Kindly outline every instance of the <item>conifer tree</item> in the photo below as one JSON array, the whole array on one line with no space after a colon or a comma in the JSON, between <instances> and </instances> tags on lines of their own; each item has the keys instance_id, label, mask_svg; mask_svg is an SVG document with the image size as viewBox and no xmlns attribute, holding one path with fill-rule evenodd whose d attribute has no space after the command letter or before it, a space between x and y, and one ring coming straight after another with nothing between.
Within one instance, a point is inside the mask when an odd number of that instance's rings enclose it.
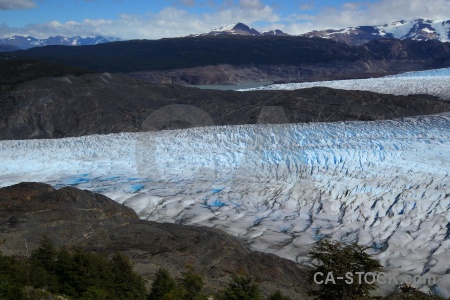
<instances>
[{"instance_id":1,"label":"conifer tree","mask_svg":"<svg viewBox=\"0 0 450 300\"><path fill-rule=\"evenodd\" d=\"M228 285L228 287L224 290L223 295L223 300L262 300L262 299L258 285L252 282L252 278L245 276L238 276L234 275Z\"/></svg>"},{"instance_id":2,"label":"conifer tree","mask_svg":"<svg viewBox=\"0 0 450 300\"><path fill-rule=\"evenodd\" d=\"M339 278L347 279L347 273L352 274L352 276L356 276L357 272L362 272L366 274L370 272L373 273L381 270L381 266L380 262L372 258L369 254L365 253L366 248L360 246L355 243L351 244L345 244L337 241L331 242L324 239L317 244L308 255L312 259L313 267L309 273L309 282L319 288L310 290L310 294L317 297L315 299L368 299L371 290L375 289L378 285L369 283L362 280L360 281L355 277L352 283L348 280L339 280ZM317 274L322 274L324 280L330 273L335 280L328 283L319 285L315 284L315 279L317 282Z\"/></svg>"},{"instance_id":3,"label":"conifer tree","mask_svg":"<svg viewBox=\"0 0 450 300\"><path fill-rule=\"evenodd\" d=\"M155 278L152 284L151 290L149 295L148 300L160 300L164 299L165 295L168 294L174 290L176 286L176 282L175 281L166 269L162 268L160 268L157 272L155 276Z\"/></svg>"},{"instance_id":4,"label":"conifer tree","mask_svg":"<svg viewBox=\"0 0 450 300\"><path fill-rule=\"evenodd\" d=\"M268 300L291 300L290 298L282 294L281 291L277 290L279 291L277 291L269 296Z\"/></svg>"}]
</instances>

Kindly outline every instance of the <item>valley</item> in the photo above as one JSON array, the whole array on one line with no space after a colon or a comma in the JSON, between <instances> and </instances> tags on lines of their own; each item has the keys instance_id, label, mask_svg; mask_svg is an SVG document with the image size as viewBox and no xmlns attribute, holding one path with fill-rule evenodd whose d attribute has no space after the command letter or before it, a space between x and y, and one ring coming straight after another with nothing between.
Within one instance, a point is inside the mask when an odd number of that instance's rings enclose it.
<instances>
[{"instance_id":1,"label":"valley","mask_svg":"<svg viewBox=\"0 0 450 300\"><path fill-rule=\"evenodd\" d=\"M413 283L414 289L443 298L450 298L450 66L449 21L417 18L389 23L315 31L294 35L275 29L259 31L240 22L203 33L157 39L124 39L85 35L57 35L41 38L15 35L0 41L0 251L7 255L28 255L28 247L35 248L41 235L49 235L58 246L81 247L108 255L118 251L125 253L148 286L161 265L180 276L184 267L193 266L208 277L205 288L212 292L223 287L232 274L250 273L261 286L264 298L278 289L293 299L309 299L306 275L311 262L308 252L321 240L357 243L382 264L384 272L398 281L380 285L373 295L388 296L400 291L396 284L410 278L436 277L436 284Z\"/></svg>"},{"instance_id":2,"label":"valley","mask_svg":"<svg viewBox=\"0 0 450 300\"><path fill-rule=\"evenodd\" d=\"M57 138L125 132L142 132L166 129L178 129L194 127L220 125L266 124L382 120L450 111L450 103L432 96L424 95L428 92L426 85L417 85L417 95L400 96L363 91L349 91L319 87L289 91L251 91L247 92L231 91L205 90L172 84L160 85L151 84L122 74L101 73L60 76L49 78L45 77L17 84L0 95L0 110L5 113L0 114L0 140ZM390 80L392 91L380 91L392 93L399 89L405 90L396 80ZM435 90L448 95L448 81ZM386 88L390 85L378 85Z\"/></svg>"},{"instance_id":3,"label":"valley","mask_svg":"<svg viewBox=\"0 0 450 300\"><path fill-rule=\"evenodd\" d=\"M407 118L403 120L368 122L347 122L286 125L258 125L211 127L132 134L97 135L66 139L6 141L0 142L3 171L0 175L1 186L6 186L18 181L37 181L49 183L56 187L72 186L101 193L133 209L144 220L198 225L220 229L239 238L254 251L270 253L304 264L309 245L324 237L371 246L370 253L382 262L387 271L399 278L408 275L436 275L439 279L434 291L447 296L448 242L448 204L450 191L448 181L450 119L444 116ZM396 288L392 285L383 285L384 292L393 292Z\"/></svg>"}]
</instances>

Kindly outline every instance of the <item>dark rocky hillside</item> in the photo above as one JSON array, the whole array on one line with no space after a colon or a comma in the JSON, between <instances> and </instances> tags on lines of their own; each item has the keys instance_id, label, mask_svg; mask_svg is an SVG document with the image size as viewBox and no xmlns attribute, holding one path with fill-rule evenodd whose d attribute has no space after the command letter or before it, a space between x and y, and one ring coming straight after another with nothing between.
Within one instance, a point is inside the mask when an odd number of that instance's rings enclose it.
<instances>
[{"instance_id":1,"label":"dark rocky hillside","mask_svg":"<svg viewBox=\"0 0 450 300\"><path fill-rule=\"evenodd\" d=\"M200 37L175 38L156 40L137 40L78 47L48 46L13 52L13 57L43 60L52 63L58 63L101 72L127 72L147 70L165 70L221 64L239 65L244 64L281 65L285 64L295 65L336 61L356 61L370 58L366 50L319 38L315 39L300 37L270 36L256 37L234 36L204 36Z\"/></svg>"},{"instance_id":2,"label":"dark rocky hillside","mask_svg":"<svg viewBox=\"0 0 450 300\"><path fill-rule=\"evenodd\" d=\"M18 85L10 91L0 94L0 139L56 138L85 135L181 128L209 125L226 125L268 123L286 123L390 119L416 115L431 114L450 110L450 103L440 101L434 97L425 95L405 96L384 95L370 92L335 90L327 88L316 88L288 91L259 91L245 92L210 90L204 90L176 85L152 85L125 75L118 75L105 73L37 79ZM192 114L194 108L210 117L202 121Z\"/></svg>"},{"instance_id":3,"label":"dark rocky hillside","mask_svg":"<svg viewBox=\"0 0 450 300\"><path fill-rule=\"evenodd\" d=\"M450 44L437 41L422 41L387 39L379 39L359 47L355 47L325 39L287 36L251 36L219 35L163 39L159 40L136 40L77 47L51 46L11 52L1 54L0 59L34 59L100 72L147 72L146 78L155 83L228 84L265 79L273 81L302 81L372 77L408 71L429 69L450 66ZM216 66L227 65L239 70L239 76L231 79L228 72ZM199 68L215 67L216 75L201 71L198 75ZM161 72L171 72L162 75Z\"/></svg>"},{"instance_id":4,"label":"dark rocky hillside","mask_svg":"<svg viewBox=\"0 0 450 300\"><path fill-rule=\"evenodd\" d=\"M444 59L450 59L450 43L443 43L436 40L432 40L424 42L409 40L385 39L378 39L366 43L362 48L372 53L375 59L389 60L391 59L407 61L410 60L414 61L434 59L437 64Z\"/></svg>"},{"instance_id":5,"label":"dark rocky hillside","mask_svg":"<svg viewBox=\"0 0 450 300\"><path fill-rule=\"evenodd\" d=\"M0 92L6 90L10 89L16 85L31 80L39 78L63 76L67 74L78 75L88 73L88 71L63 65L52 64L34 60L0 60Z\"/></svg>"},{"instance_id":6,"label":"dark rocky hillside","mask_svg":"<svg viewBox=\"0 0 450 300\"><path fill-rule=\"evenodd\" d=\"M20 50L21 49L17 47L12 45L0 45L0 52L7 52Z\"/></svg>"},{"instance_id":7,"label":"dark rocky hillside","mask_svg":"<svg viewBox=\"0 0 450 300\"><path fill-rule=\"evenodd\" d=\"M436 40L428 41L401 40L384 38L369 42L360 48L353 47L356 52L353 60L343 60L337 56L335 60L319 61L309 61L299 64L291 63L287 57L285 64L245 64L237 65L225 64L194 67L170 70L149 70L131 73L132 76L154 83L171 83L196 85L201 84L236 84L251 81L300 82L351 79L377 77L406 72L438 68L450 66L450 44L440 42ZM329 47L336 47L330 43Z\"/></svg>"},{"instance_id":8,"label":"dark rocky hillside","mask_svg":"<svg viewBox=\"0 0 450 300\"><path fill-rule=\"evenodd\" d=\"M218 230L208 228L141 221L132 210L121 205L102 195L69 187L56 190L49 185L37 183L22 183L13 186L0 189L0 251L5 255L13 255L24 256L37 246L43 235L48 236L57 246L80 247L100 253L111 254L117 252L122 252L131 259L138 273L150 282L159 267L165 267L173 274L177 275L186 270L186 265L192 265L196 271L205 275L207 289L211 292L225 286L231 274L244 272L254 277L266 295L279 289L294 299L307 299L306 294L305 269L293 262L268 254L250 252L235 238Z\"/></svg>"},{"instance_id":9,"label":"dark rocky hillside","mask_svg":"<svg viewBox=\"0 0 450 300\"><path fill-rule=\"evenodd\" d=\"M149 83L160 84L206 85L232 85L250 82L261 82L261 81L278 83L299 82L308 82L334 80L373 78L396 74L404 72L438 68L442 66L450 65L450 56L448 59L444 58L440 61L436 60L413 60L407 61L400 59L384 59L381 54L378 60L345 62L341 61L335 61L327 63L307 64L299 66L293 65L233 65L225 64L160 71L150 71L130 72L130 75L136 78L144 80Z\"/></svg>"}]
</instances>

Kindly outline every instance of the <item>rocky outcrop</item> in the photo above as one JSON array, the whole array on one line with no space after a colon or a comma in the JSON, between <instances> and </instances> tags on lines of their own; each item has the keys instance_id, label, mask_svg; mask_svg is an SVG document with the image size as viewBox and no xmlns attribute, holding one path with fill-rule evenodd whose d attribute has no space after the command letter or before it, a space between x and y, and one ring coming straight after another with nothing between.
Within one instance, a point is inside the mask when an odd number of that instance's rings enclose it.
<instances>
[{"instance_id":1,"label":"rocky outcrop","mask_svg":"<svg viewBox=\"0 0 450 300\"><path fill-rule=\"evenodd\" d=\"M444 58L450 56L450 43L442 43L436 40L424 42L419 42L412 40L405 40L403 41L395 39L378 39L367 43L362 48L374 54L377 59L388 60L402 60L406 62L410 60L415 61L426 61L435 58Z\"/></svg>"},{"instance_id":2,"label":"rocky outcrop","mask_svg":"<svg viewBox=\"0 0 450 300\"><path fill-rule=\"evenodd\" d=\"M409 56L402 43L392 40L385 44L386 49L378 46L381 42L375 42L367 46L378 50L377 60L349 62L336 61L325 64L305 64L300 66L292 65L243 65L235 66L227 64L159 71L144 71L128 73L133 77L155 84L209 85L233 85L251 82L271 82L280 83L354 79L373 78L405 72L431 69L450 65L450 59L443 58L434 60L418 58L414 60L403 60Z\"/></svg>"},{"instance_id":3,"label":"rocky outcrop","mask_svg":"<svg viewBox=\"0 0 450 300\"><path fill-rule=\"evenodd\" d=\"M152 83L163 84L170 83L195 85L204 84L234 84L254 81L297 82L376 77L403 72L425 70L450 66L450 47L448 43L442 43L436 40L424 41L388 39L388 38L374 40L360 47L355 47L325 39L287 36L245 36L229 34L216 36L202 36L156 40L151 41L139 40L102 44L86 47L41 47L18 52L0 54L0 69L4 68L2 63L20 59L36 59L55 64L63 63L68 66L99 72L125 72ZM11 71L12 77L17 76L16 72Z\"/></svg>"},{"instance_id":4,"label":"rocky outcrop","mask_svg":"<svg viewBox=\"0 0 450 300\"><path fill-rule=\"evenodd\" d=\"M207 289L212 292L224 286L232 273L243 272L250 274L260 285L265 294L271 293L279 288L294 299L306 299L305 269L290 261L268 254L250 252L236 239L221 231L209 228L140 221L133 211L99 194L68 187L56 190L49 185L37 183L21 183L16 185L0 189L0 251L6 255L28 255L37 245L42 236L46 235L55 242L56 246L81 247L101 253L109 254L121 252L127 255L132 261L138 273L150 282L159 267L164 267L178 275L190 264L199 272L205 275Z\"/></svg>"},{"instance_id":5,"label":"rocky outcrop","mask_svg":"<svg viewBox=\"0 0 450 300\"><path fill-rule=\"evenodd\" d=\"M401 40L390 38L380 38L371 41L360 47L370 58L354 60L341 60L313 63L269 65L256 64L238 65L223 64L168 70L150 70L130 73L131 76L156 84L165 84L170 83L192 85L203 85L214 84L231 85L255 81L270 81L279 83L294 82L306 82L332 80L370 78L396 74L404 72L425 70L450 66L450 44L440 42L436 40L421 42L410 40Z\"/></svg>"},{"instance_id":6,"label":"rocky outcrop","mask_svg":"<svg viewBox=\"0 0 450 300\"><path fill-rule=\"evenodd\" d=\"M153 85L127 76L104 73L37 79L21 84L11 91L0 94L0 139L57 138L86 135L182 128L210 125L230 125L264 123L292 123L361 120L382 120L416 115L431 114L450 110L450 104L440 101L434 97L425 95L405 96L384 95L371 92L335 90L321 87L291 91L256 91L248 92L205 90L174 85ZM275 107L278 113L265 116L265 110ZM197 116L202 115L203 121L192 115Z\"/></svg>"},{"instance_id":7,"label":"rocky outcrop","mask_svg":"<svg viewBox=\"0 0 450 300\"><path fill-rule=\"evenodd\" d=\"M64 75L71 74L77 76L82 74L89 73L89 71L84 70L57 64L51 64L40 61L30 60L0 60L0 93L3 91L7 91L13 88L17 85L31 80L40 78L64 76Z\"/></svg>"}]
</instances>

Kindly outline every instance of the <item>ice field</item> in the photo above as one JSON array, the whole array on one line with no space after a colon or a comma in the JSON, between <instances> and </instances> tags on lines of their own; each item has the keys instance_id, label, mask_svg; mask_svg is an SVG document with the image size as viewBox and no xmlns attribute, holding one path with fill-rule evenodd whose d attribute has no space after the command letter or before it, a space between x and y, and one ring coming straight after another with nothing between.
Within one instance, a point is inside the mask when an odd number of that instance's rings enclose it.
<instances>
[{"instance_id":1,"label":"ice field","mask_svg":"<svg viewBox=\"0 0 450 300\"><path fill-rule=\"evenodd\" d=\"M434 69L422 71L407 72L395 75L387 76L383 78L411 78L432 77L449 77L450 75L450 68L441 68L439 69Z\"/></svg>"},{"instance_id":2,"label":"ice field","mask_svg":"<svg viewBox=\"0 0 450 300\"><path fill-rule=\"evenodd\" d=\"M443 69L437 69L425 71L413 72L409 72L397 75L378 78L343 80L316 82L299 83L277 84L242 90L239 91L260 90L291 90L315 87L325 87L348 90L356 90L369 91L386 94L402 95L425 94L431 95L450 101L450 67Z\"/></svg>"},{"instance_id":3,"label":"ice field","mask_svg":"<svg viewBox=\"0 0 450 300\"><path fill-rule=\"evenodd\" d=\"M37 181L50 183L57 187L69 185L102 193L134 209L141 218L161 222L172 222L216 227L241 238L253 250L268 252L302 263L310 246L323 237L371 246L370 253L375 255L391 274L399 275L437 276L439 284L431 288L445 297L450 297L450 179L450 116L427 116L392 121L210 127L181 130L140 133L128 133L47 140L0 141L0 185L5 186L24 181ZM387 290L393 286L382 286Z\"/></svg>"}]
</instances>

